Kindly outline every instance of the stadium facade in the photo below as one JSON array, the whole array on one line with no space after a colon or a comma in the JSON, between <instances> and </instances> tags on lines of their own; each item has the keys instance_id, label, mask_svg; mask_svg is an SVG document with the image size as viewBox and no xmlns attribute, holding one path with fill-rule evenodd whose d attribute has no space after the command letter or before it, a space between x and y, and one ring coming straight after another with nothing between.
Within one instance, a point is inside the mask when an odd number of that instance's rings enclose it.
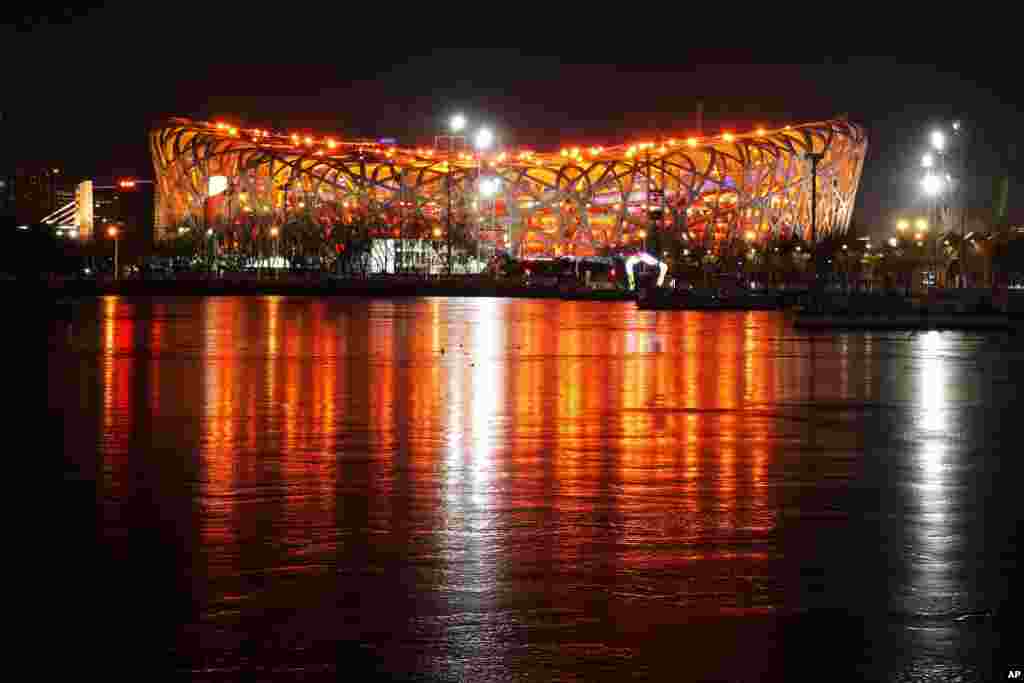
<instances>
[{"instance_id":1,"label":"stadium facade","mask_svg":"<svg viewBox=\"0 0 1024 683\"><path fill-rule=\"evenodd\" d=\"M824 155L817 167L817 238L846 233L868 144L863 128L842 118L820 122L697 138L671 138L605 147L572 147L550 152L503 150L485 153L447 148L405 148L377 141L354 141L237 127L227 124L174 119L151 131L150 142L156 174L158 237L176 234L184 225L217 231L240 225L262 231L303 217L329 231L362 216L380 238L443 239L449 224L465 226L481 242L520 256L590 255L636 243L650 230L673 231L693 243L713 247L738 239L757 240L792 237L808 240L811 235L811 152Z\"/></svg>"}]
</instances>

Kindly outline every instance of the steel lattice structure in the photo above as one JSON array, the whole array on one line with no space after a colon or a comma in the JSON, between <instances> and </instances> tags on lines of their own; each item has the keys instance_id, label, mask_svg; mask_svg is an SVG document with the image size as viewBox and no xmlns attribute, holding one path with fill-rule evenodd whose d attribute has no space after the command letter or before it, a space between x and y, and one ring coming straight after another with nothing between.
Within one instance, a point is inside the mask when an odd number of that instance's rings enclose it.
<instances>
[{"instance_id":1,"label":"steel lattice structure","mask_svg":"<svg viewBox=\"0 0 1024 683\"><path fill-rule=\"evenodd\" d=\"M450 196L454 222L479 226L477 236L522 255L590 254L633 241L645 230L669 230L710 247L738 238L761 240L774 237L810 239L811 170L807 152L824 153L817 170L817 236L845 233L849 225L867 144L863 129L845 118L747 133L562 150L552 153L503 151L486 154L449 153L433 148L403 148L367 141L343 141L236 128L223 124L174 119L151 133L150 143L157 177L158 222L167 228L200 221L213 227L234 224L283 225L300 212L330 227L360 212L373 216L379 236L426 237L447 225ZM480 179L501 179L496 198L487 201L478 193ZM651 209L662 209L660 218L651 218Z\"/></svg>"}]
</instances>

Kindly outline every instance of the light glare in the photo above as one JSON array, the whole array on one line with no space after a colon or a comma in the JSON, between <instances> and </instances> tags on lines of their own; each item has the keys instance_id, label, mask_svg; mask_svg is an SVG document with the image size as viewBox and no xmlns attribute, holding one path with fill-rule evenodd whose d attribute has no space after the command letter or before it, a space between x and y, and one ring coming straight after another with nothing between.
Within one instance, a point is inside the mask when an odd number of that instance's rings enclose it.
<instances>
[{"instance_id":1,"label":"light glare","mask_svg":"<svg viewBox=\"0 0 1024 683\"><path fill-rule=\"evenodd\" d=\"M494 138L493 134L488 128L482 128L477 134L475 142L477 149L483 150L489 148L493 142Z\"/></svg>"}]
</instances>

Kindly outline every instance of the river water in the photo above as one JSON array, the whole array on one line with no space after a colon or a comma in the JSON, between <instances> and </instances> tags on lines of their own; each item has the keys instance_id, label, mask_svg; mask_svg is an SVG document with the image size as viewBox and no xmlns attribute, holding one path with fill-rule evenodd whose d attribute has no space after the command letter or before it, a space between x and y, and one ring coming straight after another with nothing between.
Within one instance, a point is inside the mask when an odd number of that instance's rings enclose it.
<instances>
[{"instance_id":1,"label":"river water","mask_svg":"<svg viewBox=\"0 0 1024 683\"><path fill-rule=\"evenodd\" d=\"M767 680L771 679L986 680L1019 654L1017 556L1024 427L1015 389L1024 377L1024 344L1010 336L950 332L803 334L775 312L649 312L624 303L486 299L106 298L81 302L70 325L49 325L48 404L64 465L62 617L81 664L136 671L173 670L193 679L292 678L368 672L382 678L438 680Z\"/></svg>"}]
</instances>

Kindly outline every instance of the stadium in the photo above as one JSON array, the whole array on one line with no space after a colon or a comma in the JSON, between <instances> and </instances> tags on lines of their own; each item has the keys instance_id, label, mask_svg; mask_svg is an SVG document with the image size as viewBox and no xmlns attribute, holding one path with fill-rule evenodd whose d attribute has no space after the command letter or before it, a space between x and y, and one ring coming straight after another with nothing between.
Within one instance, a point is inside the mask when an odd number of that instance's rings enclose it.
<instances>
[{"instance_id":1,"label":"stadium","mask_svg":"<svg viewBox=\"0 0 1024 683\"><path fill-rule=\"evenodd\" d=\"M416 148L397 146L388 141L354 140L233 126L227 123L172 119L151 131L150 142L156 177L158 240L194 227L214 233L238 229L260 232L303 220L329 233L357 222L368 227L372 238L445 242L457 228L470 234L478 250L503 251L520 258L596 255L640 244L649 233L670 235L713 250L737 240L757 242L775 238L811 239L812 166L807 153L821 154L816 170L816 238L844 234L849 225L867 144L863 128L842 118L827 121L710 136L668 138L607 146L568 147L544 152L525 149L478 152L451 142Z\"/></svg>"}]
</instances>

